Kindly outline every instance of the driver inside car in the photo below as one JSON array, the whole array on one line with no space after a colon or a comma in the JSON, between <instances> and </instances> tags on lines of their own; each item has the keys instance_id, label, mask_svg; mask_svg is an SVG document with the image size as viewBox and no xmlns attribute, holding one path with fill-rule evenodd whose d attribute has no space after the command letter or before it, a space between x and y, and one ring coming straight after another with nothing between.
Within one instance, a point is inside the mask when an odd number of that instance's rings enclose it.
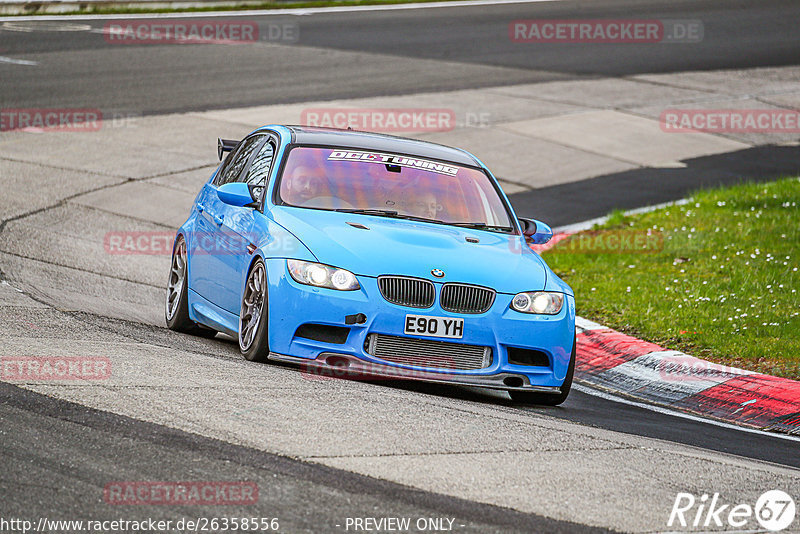
<instances>
[{"instance_id":1,"label":"driver inside car","mask_svg":"<svg viewBox=\"0 0 800 534\"><path fill-rule=\"evenodd\" d=\"M311 201L324 195L323 178L315 174L313 169L303 165L293 168L287 181L289 197L292 199L292 202L302 206L312 206Z\"/></svg>"}]
</instances>

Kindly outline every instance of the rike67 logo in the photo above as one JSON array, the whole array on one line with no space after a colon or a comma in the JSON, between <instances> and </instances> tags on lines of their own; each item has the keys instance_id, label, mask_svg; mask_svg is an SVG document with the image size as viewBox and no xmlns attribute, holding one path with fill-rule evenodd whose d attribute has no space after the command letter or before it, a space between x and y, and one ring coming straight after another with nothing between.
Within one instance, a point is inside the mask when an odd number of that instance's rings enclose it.
<instances>
[{"instance_id":1,"label":"rike67 logo","mask_svg":"<svg viewBox=\"0 0 800 534\"><path fill-rule=\"evenodd\" d=\"M753 518L763 530L778 532L788 528L794 523L796 512L796 503L790 495L780 490L770 490L762 494L756 501L754 506L747 503L734 504L722 502L719 493L715 493L711 496L704 494L698 498L689 493L678 493L667 523L668 527L689 529L706 531L711 528L720 527L739 529L756 527L752 522Z\"/></svg>"}]
</instances>

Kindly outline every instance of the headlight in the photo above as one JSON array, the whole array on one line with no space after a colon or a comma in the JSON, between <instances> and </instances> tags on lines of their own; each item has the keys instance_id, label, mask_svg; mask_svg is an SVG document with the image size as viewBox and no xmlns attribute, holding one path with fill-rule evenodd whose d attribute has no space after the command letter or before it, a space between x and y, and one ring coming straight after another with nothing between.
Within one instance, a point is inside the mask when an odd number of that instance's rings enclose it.
<instances>
[{"instance_id":1,"label":"headlight","mask_svg":"<svg viewBox=\"0 0 800 534\"><path fill-rule=\"evenodd\" d=\"M565 296L561 293L547 292L523 292L515 295L511 302L511 306L514 310L525 313L554 315L559 313L562 308Z\"/></svg>"},{"instance_id":2,"label":"headlight","mask_svg":"<svg viewBox=\"0 0 800 534\"><path fill-rule=\"evenodd\" d=\"M287 264L289 272L293 279L299 283L318 287L322 287L345 291L358 290L360 286L354 274L349 271L317 263L288 259Z\"/></svg>"}]
</instances>

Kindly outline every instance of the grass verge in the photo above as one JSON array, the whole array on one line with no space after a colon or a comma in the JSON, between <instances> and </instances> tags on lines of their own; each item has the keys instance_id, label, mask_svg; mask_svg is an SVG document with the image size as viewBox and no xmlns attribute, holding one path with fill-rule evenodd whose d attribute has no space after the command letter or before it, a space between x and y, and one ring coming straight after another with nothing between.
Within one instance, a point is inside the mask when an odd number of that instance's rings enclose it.
<instances>
[{"instance_id":1,"label":"grass verge","mask_svg":"<svg viewBox=\"0 0 800 534\"><path fill-rule=\"evenodd\" d=\"M695 193L686 203L631 217L616 211L603 226L566 238L544 254L550 266L575 289L578 314L618 330L703 359L778 376L800 380L800 177L769 183L752 183Z\"/></svg>"}]
</instances>

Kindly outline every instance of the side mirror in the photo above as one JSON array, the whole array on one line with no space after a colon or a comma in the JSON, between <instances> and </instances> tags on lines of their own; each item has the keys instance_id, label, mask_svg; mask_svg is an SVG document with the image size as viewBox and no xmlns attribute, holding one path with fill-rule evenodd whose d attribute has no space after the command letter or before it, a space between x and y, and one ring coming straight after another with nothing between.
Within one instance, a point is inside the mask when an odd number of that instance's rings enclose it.
<instances>
[{"instance_id":1,"label":"side mirror","mask_svg":"<svg viewBox=\"0 0 800 534\"><path fill-rule=\"evenodd\" d=\"M519 220L522 230L527 242L531 244L546 244L553 236L553 232L550 226L540 221L532 219L519 218Z\"/></svg>"},{"instance_id":2,"label":"side mirror","mask_svg":"<svg viewBox=\"0 0 800 534\"><path fill-rule=\"evenodd\" d=\"M229 205L240 207L254 207L256 201L253 197L249 185L241 182L232 182L221 185L217 190L217 195L222 202Z\"/></svg>"}]
</instances>

